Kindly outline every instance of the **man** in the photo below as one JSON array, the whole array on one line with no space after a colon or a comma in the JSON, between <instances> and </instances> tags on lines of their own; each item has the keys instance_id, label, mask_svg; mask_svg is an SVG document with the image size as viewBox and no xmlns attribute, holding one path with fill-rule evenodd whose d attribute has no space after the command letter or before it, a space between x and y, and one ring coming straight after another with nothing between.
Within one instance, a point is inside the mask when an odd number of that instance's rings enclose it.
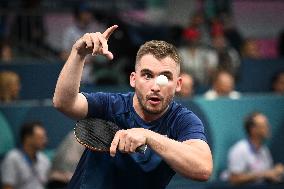
<instances>
[{"instance_id":1,"label":"man","mask_svg":"<svg viewBox=\"0 0 284 189\"><path fill-rule=\"evenodd\" d=\"M21 142L22 146L18 149L14 149L9 152L6 156L3 162L1 169L2 181L3 185L2 189L44 189L44 186L47 180L47 175L50 167L50 163L47 157L43 153L39 152L44 148L47 141L45 130L40 122L31 122L23 125L20 132Z\"/></svg>"},{"instance_id":2,"label":"man","mask_svg":"<svg viewBox=\"0 0 284 189\"><path fill-rule=\"evenodd\" d=\"M220 71L218 71L213 78L212 87L212 89L208 90L204 95L205 98L209 100L213 100L218 98L219 97L227 97L232 99L236 99L240 98L241 94L238 92L234 90L235 86L235 80L233 76L233 75L226 71L222 70Z\"/></svg>"},{"instance_id":3,"label":"man","mask_svg":"<svg viewBox=\"0 0 284 189\"><path fill-rule=\"evenodd\" d=\"M245 122L245 130L248 138L238 142L231 148L229 152L228 167L230 175L229 178L230 182L234 184L241 184L259 182L265 181L278 182L282 179L284 172L284 168L282 164L278 164L274 166L272 160L270 152L268 148L264 145L264 141L268 138L269 134L269 124L267 118L264 114L258 112L254 112L248 116Z\"/></svg>"},{"instance_id":4,"label":"man","mask_svg":"<svg viewBox=\"0 0 284 189\"><path fill-rule=\"evenodd\" d=\"M162 41L151 41L142 45L137 54L135 70L130 76L130 85L135 88L135 93L120 94L100 93L79 93L80 78L82 73L85 58L89 54L96 55L100 54L112 59L113 55L108 49L107 41L111 34L119 26L115 25L106 30L103 34L99 33L87 33L76 42L66 63L61 72L57 83L53 100L55 107L67 115L77 119L82 119L86 117L96 117L114 122L124 129L117 132L110 147L110 154L85 150L74 174L69 184L69 188L105 188L165 188L176 171L187 178L206 181L210 176L212 171L212 160L211 153L204 134L204 128L201 122L191 111L172 101L175 93L180 90L181 80L179 76L180 64L176 49L171 45ZM156 78L160 75L165 75L169 80L167 85L161 86L156 83ZM134 153L136 148L144 143L149 147L144 154Z\"/></svg>"}]
</instances>

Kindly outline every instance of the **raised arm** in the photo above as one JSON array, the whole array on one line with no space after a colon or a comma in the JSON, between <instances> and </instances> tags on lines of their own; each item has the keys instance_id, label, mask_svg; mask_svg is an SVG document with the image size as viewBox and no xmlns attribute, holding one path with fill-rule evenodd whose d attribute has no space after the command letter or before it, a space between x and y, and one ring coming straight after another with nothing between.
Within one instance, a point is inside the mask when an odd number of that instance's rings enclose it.
<instances>
[{"instance_id":1,"label":"raised arm","mask_svg":"<svg viewBox=\"0 0 284 189\"><path fill-rule=\"evenodd\" d=\"M79 92L80 83L85 59L88 54L97 55L103 55L110 59L113 59L113 54L108 50L108 46L107 42L109 37L118 26L115 25L107 29L104 33L95 32L97 33L87 33L75 42L73 46L70 54L59 76L56 86L53 99L53 103L55 108L56 108L68 116L76 119L80 119L86 117L88 110L88 106L87 101L84 95Z\"/></svg>"}]
</instances>

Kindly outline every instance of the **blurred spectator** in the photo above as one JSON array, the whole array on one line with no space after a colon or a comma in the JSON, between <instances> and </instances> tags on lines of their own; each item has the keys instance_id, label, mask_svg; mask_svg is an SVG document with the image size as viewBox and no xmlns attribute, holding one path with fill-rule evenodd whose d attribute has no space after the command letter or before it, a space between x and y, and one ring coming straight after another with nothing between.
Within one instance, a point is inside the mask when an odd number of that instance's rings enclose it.
<instances>
[{"instance_id":1,"label":"blurred spectator","mask_svg":"<svg viewBox=\"0 0 284 189\"><path fill-rule=\"evenodd\" d=\"M233 17L233 15L228 15L230 14L223 13L222 16L222 18L224 26L224 34L230 46L237 50L237 51L240 55L241 51L241 46L243 42L243 38L241 33L239 31L237 27L234 22Z\"/></svg>"},{"instance_id":2,"label":"blurred spectator","mask_svg":"<svg viewBox=\"0 0 284 189\"><path fill-rule=\"evenodd\" d=\"M8 103L17 100L19 97L20 88L21 88L20 78L17 73L10 71L1 71L0 74L0 102Z\"/></svg>"},{"instance_id":3,"label":"blurred spectator","mask_svg":"<svg viewBox=\"0 0 284 189\"><path fill-rule=\"evenodd\" d=\"M284 71L279 71L281 72L277 72L272 78L271 89L272 87L272 92L276 94L283 95L284 95Z\"/></svg>"},{"instance_id":4,"label":"blurred spectator","mask_svg":"<svg viewBox=\"0 0 284 189\"><path fill-rule=\"evenodd\" d=\"M5 41L3 41L0 45L0 61L1 61L5 63L11 62L11 61L13 58L13 51L11 46L10 43L9 43Z\"/></svg>"},{"instance_id":5,"label":"blurred spectator","mask_svg":"<svg viewBox=\"0 0 284 189\"><path fill-rule=\"evenodd\" d=\"M235 84L235 80L232 74L226 71L218 71L214 77L213 78L212 85L212 89L208 90L204 95L205 98L209 100L213 100L218 98L219 97L227 97L232 99L236 99L240 98L241 94L238 92L234 90Z\"/></svg>"},{"instance_id":6,"label":"blurred spectator","mask_svg":"<svg viewBox=\"0 0 284 189\"><path fill-rule=\"evenodd\" d=\"M86 33L91 33L95 31L104 31L105 27L94 19L92 12L92 8L90 6L87 2L80 2L80 4L74 7L74 13L73 11L74 20L73 24L68 27L65 31L63 35L61 57L65 62L69 55L69 53L72 47L76 40L77 40L83 35ZM85 64L82 79L82 83L92 83L94 82L93 73L92 75L93 70L92 69L93 65L92 64L90 64L94 62L94 58L92 56L88 56L87 59L87 64ZM96 57L96 61L98 61L100 57Z\"/></svg>"},{"instance_id":7,"label":"blurred spectator","mask_svg":"<svg viewBox=\"0 0 284 189\"><path fill-rule=\"evenodd\" d=\"M192 97L194 93L194 81L191 75L190 75L186 73L181 73L180 78L181 76L182 80L181 90L177 95L181 97Z\"/></svg>"},{"instance_id":8,"label":"blurred spectator","mask_svg":"<svg viewBox=\"0 0 284 189\"><path fill-rule=\"evenodd\" d=\"M49 176L48 188L51 189L62 189L66 188L76 168L84 149L85 149L84 146L78 143L74 136L73 132L72 130L65 138L59 146L57 150L54 158L52 162L51 170Z\"/></svg>"},{"instance_id":9,"label":"blurred spectator","mask_svg":"<svg viewBox=\"0 0 284 189\"><path fill-rule=\"evenodd\" d=\"M279 57L284 57L284 30L282 30L279 35L278 40L278 51Z\"/></svg>"},{"instance_id":10,"label":"blurred spectator","mask_svg":"<svg viewBox=\"0 0 284 189\"><path fill-rule=\"evenodd\" d=\"M47 138L45 130L40 122L32 122L26 123L21 127L20 135L21 141L21 146L8 152L3 161L1 168L1 170L3 189L44 189L44 186L47 180L47 175L50 167L50 163L48 159L40 150L43 150L47 142Z\"/></svg>"},{"instance_id":11,"label":"blurred spectator","mask_svg":"<svg viewBox=\"0 0 284 189\"><path fill-rule=\"evenodd\" d=\"M233 184L239 184L263 182L263 181L278 182L283 181L284 167L282 164L277 164L273 167L273 161L269 150L265 144L265 140L269 137L269 123L267 117L263 114L259 112L256 112L249 114L245 121L244 126L247 136L247 138L239 141L229 149L228 161L229 181Z\"/></svg>"},{"instance_id":12,"label":"blurred spectator","mask_svg":"<svg viewBox=\"0 0 284 189\"><path fill-rule=\"evenodd\" d=\"M241 48L241 52L242 58L253 59L260 59L261 57L260 49L259 48L255 39L249 38L250 39L246 39L243 44Z\"/></svg>"},{"instance_id":13,"label":"blurred spectator","mask_svg":"<svg viewBox=\"0 0 284 189\"><path fill-rule=\"evenodd\" d=\"M184 31L183 35L187 45L179 49L179 53L181 57L182 61L181 67L183 72L185 72L192 75L197 85L201 85L205 86L208 85L210 78L216 69L217 67L217 57L215 52L205 47L200 44L200 32L195 28L189 28Z\"/></svg>"},{"instance_id":14,"label":"blurred spectator","mask_svg":"<svg viewBox=\"0 0 284 189\"><path fill-rule=\"evenodd\" d=\"M229 46L226 40L224 35L223 30L215 28L215 32L213 29L212 38L212 46L214 50L215 50L217 54L218 64L218 70L224 70L229 72L235 76L237 76L238 71L240 64L240 58L238 52L233 48Z\"/></svg>"},{"instance_id":15,"label":"blurred spectator","mask_svg":"<svg viewBox=\"0 0 284 189\"><path fill-rule=\"evenodd\" d=\"M204 13L201 11L196 11L190 18L189 23L189 27L185 29L187 30L190 29L195 29L200 33L200 37L199 42L200 40L200 45L209 46L211 42L210 37L209 31L209 27L204 16Z\"/></svg>"},{"instance_id":16,"label":"blurred spectator","mask_svg":"<svg viewBox=\"0 0 284 189\"><path fill-rule=\"evenodd\" d=\"M63 35L62 48L61 56L63 60L67 59L72 46L76 40L86 33L90 33L96 31L103 31L106 27L96 21L93 16L92 9L88 3L84 2L74 7L74 10L73 15L74 21L65 31Z\"/></svg>"},{"instance_id":17,"label":"blurred spectator","mask_svg":"<svg viewBox=\"0 0 284 189\"><path fill-rule=\"evenodd\" d=\"M41 0L22 0L21 3L21 8L15 12L17 13L12 21L11 26L10 38L12 45L18 49L19 55L23 55L27 54L30 56L38 56L42 57L45 56L50 55L50 53L54 53L52 49L47 45L46 40L46 30L44 22L44 12L41 6Z\"/></svg>"}]
</instances>

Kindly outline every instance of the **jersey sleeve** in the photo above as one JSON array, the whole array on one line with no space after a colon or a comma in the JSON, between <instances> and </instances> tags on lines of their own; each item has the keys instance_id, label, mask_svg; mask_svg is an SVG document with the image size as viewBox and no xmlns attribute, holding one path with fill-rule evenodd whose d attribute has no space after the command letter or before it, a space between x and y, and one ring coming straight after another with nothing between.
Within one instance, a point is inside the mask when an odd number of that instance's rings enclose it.
<instances>
[{"instance_id":1,"label":"jersey sleeve","mask_svg":"<svg viewBox=\"0 0 284 189\"><path fill-rule=\"evenodd\" d=\"M88 112L87 117L94 117L98 118L105 119L105 117L108 111L109 103L109 96L107 93L99 92L97 93L81 93L86 97L88 104Z\"/></svg>"},{"instance_id":2,"label":"jersey sleeve","mask_svg":"<svg viewBox=\"0 0 284 189\"><path fill-rule=\"evenodd\" d=\"M1 173L2 179L1 179L3 184L8 185L14 186L16 185L17 177L17 163L16 163L14 158L10 155L12 154L8 154L3 161L1 167Z\"/></svg>"},{"instance_id":3,"label":"jersey sleeve","mask_svg":"<svg viewBox=\"0 0 284 189\"><path fill-rule=\"evenodd\" d=\"M176 125L175 125L177 128L176 133L178 142L179 141L185 141L191 139L199 139L203 140L207 142L206 136L205 135L203 123L201 121L195 114L191 112L188 112L184 114L178 120Z\"/></svg>"}]
</instances>

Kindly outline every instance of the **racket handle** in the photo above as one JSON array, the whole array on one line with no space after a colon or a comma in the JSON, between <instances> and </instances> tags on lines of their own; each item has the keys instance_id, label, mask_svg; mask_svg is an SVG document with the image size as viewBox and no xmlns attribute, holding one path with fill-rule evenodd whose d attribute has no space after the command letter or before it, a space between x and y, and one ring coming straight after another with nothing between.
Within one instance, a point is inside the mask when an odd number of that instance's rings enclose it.
<instances>
[{"instance_id":1,"label":"racket handle","mask_svg":"<svg viewBox=\"0 0 284 189\"><path fill-rule=\"evenodd\" d=\"M138 147L137 147L135 151L142 154L146 154L145 153L148 147L147 145L142 145Z\"/></svg>"}]
</instances>

